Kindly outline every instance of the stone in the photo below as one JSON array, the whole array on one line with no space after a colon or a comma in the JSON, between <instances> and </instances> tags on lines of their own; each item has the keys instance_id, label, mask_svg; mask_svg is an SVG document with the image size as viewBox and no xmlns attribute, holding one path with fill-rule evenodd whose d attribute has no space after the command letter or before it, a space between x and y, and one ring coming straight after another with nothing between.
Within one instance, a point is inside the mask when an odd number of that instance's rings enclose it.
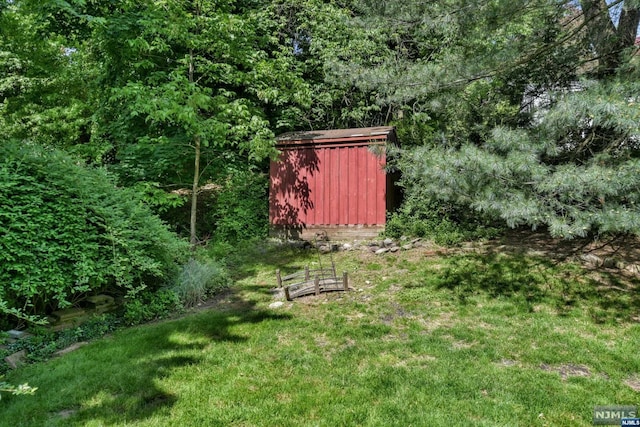
<instances>
[{"instance_id":1,"label":"stone","mask_svg":"<svg viewBox=\"0 0 640 427\"><path fill-rule=\"evenodd\" d=\"M348 251L353 249L353 245L352 245L348 243L344 243L342 246L342 249Z\"/></svg>"},{"instance_id":2,"label":"stone","mask_svg":"<svg viewBox=\"0 0 640 427\"><path fill-rule=\"evenodd\" d=\"M25 331L13 330L8 330L7 333L10 339L15 339L15 340L24 338L28 335L27 334Z\"/></svg>"},{"instance_id":3,"label":"stone","mask_svg":"<svg viewBox=\"0 0 640 427\"><path fill-rule=\"evenodd\" d=\"M384 240L383 243L385 247L391 247L394 243L393 239L388 238Z\"/></svg>"},{"instance_id":4,"label":"stone","mask_svg":"<svg viewBox=\"0 0 640 427\"><path fill-rule=\"evenodd\" d=\"M594 267L599 267L603 265L605 261L601 258L593 254L584 254L580 256L580 259L584 262Z\"/></svg>"},{"instance_id":5,"label":"stone","mask_svg":"<svg viewBox=\"0 0 640 427\"><path fill-rule=\"evenodd\" d=\"M284 302L280 301L278 301L271 303L268 307L271 309L275 309L280 308L284 306Z\"/></svg>"},{"instance_id":6,"label":"stone","mask_svg":"<svg viewBox=\"0 0 640 427\"><path fill-rule=\"evenodd\" d=\"M82 342L78 342L73 344L70 346L60 350L54 353L54 356L61 356L74 351L90 343L83 341Z\"/></svg>"},{"instance_id":7,"label":"stone","mask_svg":"<svg viewBox=\"0 0 640 427\"><path fill-rule=\"evenodd\" d=\"M107 305L114 304L114 298L111 296L100 294L101 295L90 296L85 299L86 303L93 307Z\"/></svg>"},{"instance_id":8,"label":"stone","mask_svg":"<svg viewBox=\"0 0 640 427\"><path fill-rule=\"evenodd\" d=\"M331 247L328 245L322 245L321 247L320 245L318 249L320 253L330 253L331 251Z\"/></svg>"},{"instance_id":9,"label":"stone","mask_svg":"<svg viewBox=\"0 0 640 427\"><path fill-rule=\"evenodd\" d=\"M78 308L68 308L70 309L65 309L53 312L52 315L60 321L62 322L75 319L81 318L87 315L84 309Z\"/></svg>"},{"instance_id":10,"label":"stone","mask_svg":"<svg viewBox=\"0 0 640 427\"><path fill-rule=\"evenodd\" d=\"M389 248L390 252L394 253L399 251L400 249L400 247L396 246L392 246L394 247Z\"/></svg>"},{"instance_id":11,"label":"stone","mask_svg":"<svg viewBox=\"0 0 640 427\"><path fill-rule=\"evenodd\" d=\"M376 255L380 255L389 252L390 249L388 248L381 248L376 251L375 252Z\"/></svg>"},{"instance_id":12,"label":"stone","mask_svg":"<svg viewBox=\"0 0 640 427\"><path fill-rule=\"evenodd\" d=\"M17 369L17 368L25 363L27 354L26 350L22 350L18 352L8 356L4 358L5 361L11 369Z\"/></svg>"},{"instance_id":13,"label":"stone","mask_svg":"<svg viewBox=\"0 0 640 427\"><path fill-rule=\"evenodd\" d=\"M618 268L618 262L619 262L616 258L608 257L603 260L603 266L607 268Z\"/></svg>"},{"instance_id":14,"label":"stone","mask_svg":"<svg viewBox=\"0 0 640 427\"><path fill-rule=\"evenodd\" d=\"M369 249L371 252L376 253L379 249L380 251L380 247L378 246L370 246Z\"/></svg>"},{"instance_id":15,"label":"stone","mask_svg":"<svg viewBox=\"0 0 640 427\"><path fill-rule=\"evenodd\" d=\"M401 247L404 250L409 250L413 249L413 245L411 244L406 244Z\"/></svg>"}]
</instances>

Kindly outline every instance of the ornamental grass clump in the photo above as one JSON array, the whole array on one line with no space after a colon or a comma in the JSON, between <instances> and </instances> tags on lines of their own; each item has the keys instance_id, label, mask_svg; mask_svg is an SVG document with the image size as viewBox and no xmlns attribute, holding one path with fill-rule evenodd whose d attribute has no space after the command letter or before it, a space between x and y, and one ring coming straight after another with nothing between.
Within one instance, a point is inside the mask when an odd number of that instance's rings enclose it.
<instances>
[{"instance_id":1,"label":"ornamental grass clump","mask_svg":"<svg viewBox=\"0 0 640 427\"><path fill-rule=\"evenodd\" d=\"M229 286L231 282L229 275L225 268L221 265L214 261L202 262L191 258L183 267L177 279L174 287L174 291L179 297L185 307L192 307L201 303L208 297L216 293Z\"/></svg>"}]
</instances>

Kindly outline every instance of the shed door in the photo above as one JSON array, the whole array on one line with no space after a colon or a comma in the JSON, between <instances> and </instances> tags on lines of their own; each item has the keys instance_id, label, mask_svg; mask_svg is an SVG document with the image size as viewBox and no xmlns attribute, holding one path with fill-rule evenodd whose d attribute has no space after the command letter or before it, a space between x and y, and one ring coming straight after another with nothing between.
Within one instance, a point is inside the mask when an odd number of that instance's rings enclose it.
<instances>
[{"instance_id":1,"label":"shed door","mask_svg":"<svg viewBox=\"0 0 640 427\"><path fill-rule=\"evenodd\" d=\"M302 226L321 225L384 225L386 210L386 181L384 156L377 156L370 151L367 145L357 146L308 146L288 148L283 149L279 161L271 163L270 215L271 223L275 225Z\"/></svg>"}]
</instances>

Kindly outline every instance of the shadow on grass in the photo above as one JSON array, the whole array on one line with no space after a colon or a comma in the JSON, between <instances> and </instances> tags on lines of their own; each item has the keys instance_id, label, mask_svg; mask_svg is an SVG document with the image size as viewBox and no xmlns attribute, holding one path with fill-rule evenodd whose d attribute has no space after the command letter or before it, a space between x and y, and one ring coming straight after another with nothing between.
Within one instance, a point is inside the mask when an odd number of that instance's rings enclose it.
<instances>
[{"instance_id":1,"label":"shadow on grass","mask_svg":"<svg viewBox=\"0 0 640 427\"><path fill-rule=\"evenodd\" d=\"M226 297L224 310L208 310L179 319L151 324L119 332L115 339L105 339L65 357L67 365L50 373L47 381L53 384L65 384L71 375L75 384L69 387L84 390L81 397L71 389L66 400L70 404L68 410L49 413L49 418L44 425L59 421L66 425L84 425L94 423L105 425L132 423L157 416L168 415L180 397L159 386L161 379L171 375L181 368L201 363L207 354L207 350L217 343L224 343L232 347L246 342L250 337L234 333L233 328L245 324L255 324L266 321L288 321L291 316L258 309L254 302L245 300L232 290ZM72 414L68 419L62 420L64 412ZM30 381L36 384L37 378Z\"/></svg>"},{"instance_id":2,"label":"shadow on grass","mask_svg":"<svg viewBox=\"0 0 640 427\"><path fill-rule=\"evenodd\" d=\"M234 280L241 280L245 278L255 276L261 271L272 268L273 272L274 285L275 287L275 269L294 265L303 266L318 259L318 252L314 249L310 249L302 245L305 242L287 242L283 243L269 242L256 242L258 243L246 244L241 247L236 248L230 253L225 256L225 262L231 271ZM293 267L291 271L296 271Z\"/></svg>"},{"instance_id":3,"label":"shadow on grass","mask_svg":"<svg viewBox=\"0 0 640 427\"><path fill-rule=\"evenodd\" d=\"M591 274L575 264L558 263L550 259L519 255L507 255L496 253L459 255L446 258L443 265L435 271L428 273L423 284L451 290L459 301L464 304L474 295L484 294L492 298L502 298L510 300L527 311L533 311L536 304L549 304L557 310L558 314L565 315L576 308L586 309L593 320L599 323L614 322L622 320L628 321L639 314L640 300L640 287L637 279L623 280L622 276L609 273Z\"/></svg>"}]
</instances>

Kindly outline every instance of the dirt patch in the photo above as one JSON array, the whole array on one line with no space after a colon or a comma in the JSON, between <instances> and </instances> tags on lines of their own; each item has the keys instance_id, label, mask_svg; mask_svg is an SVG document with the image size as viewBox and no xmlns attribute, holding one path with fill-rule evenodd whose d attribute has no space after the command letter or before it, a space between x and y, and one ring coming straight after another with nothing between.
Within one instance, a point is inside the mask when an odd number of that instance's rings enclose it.
<instances>
[{"instance_id":1,"label":"dirt patch","mask_svg":"<svg viewBox=\"0 0 640 427\"><path fill-rule=\"evenodd\" d=\"M72 409L66 409L68 410L63 410L57 413L57 416L63 419L67 419L73 416L77 411L78 410Z\"/></svg>"},{"instance_id":2,"label":"dirt patch","mask_svg":"<svg viewBox=\"0 0 640 427\"><path fill-rule=\"evenodd\" d=\"M640 393L640 375L636 375L624 381L624 383L636 392Z\"/></svg>"},{"instance_id":3,"label":"dirt patch","mask_svg":"<svg viewBox=\"0 0 640 427\"><path fill-rule=\"evenodd\" d=\"M552 366L547 364L541 364L539 367L541 370L551 372L557 372L561 377L563 381L570 377L590 377L592 374L589 368L583 365L565 364Z\"/></svg>"},{"instance_id":4,"label":"dirt patch","mask_svg":"<svg viewBox=\"0 0 640 427\"><path fill-rule=\"evenodd\" d=\"M472 247L476 249L481 249L487 252L518 253L534 256L543 256L558 260L576 260L598 267L634 270L633 265L640 265L640 239L632 237L613 238L594 241L590 239L579 239L565 240L552 238L549 234L542 232L533 232L529 230L509 230L499 239L488 242L474 243Z\"/></svg>"}]
</instances>

